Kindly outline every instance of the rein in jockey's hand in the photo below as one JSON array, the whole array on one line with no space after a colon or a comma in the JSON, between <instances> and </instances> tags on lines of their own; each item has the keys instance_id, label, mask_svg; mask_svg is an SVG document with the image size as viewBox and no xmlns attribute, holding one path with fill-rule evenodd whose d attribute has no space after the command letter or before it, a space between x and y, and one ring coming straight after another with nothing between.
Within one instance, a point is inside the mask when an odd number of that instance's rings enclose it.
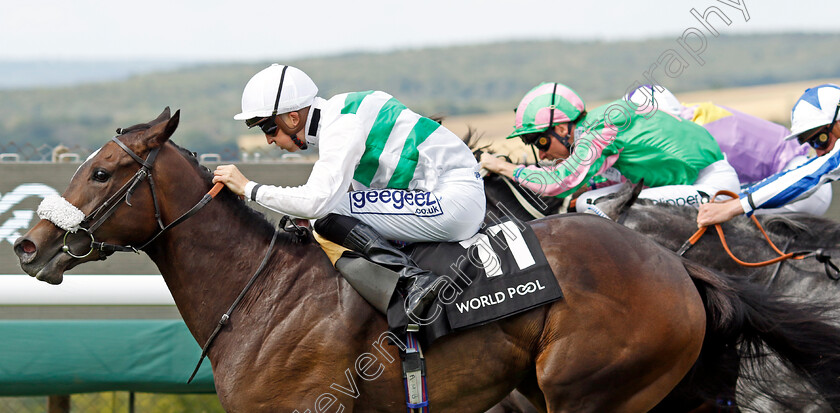
<instances>
[{"instance_id":1,"label":"rein in jockey's hand","mask_svg":"<svg viewBox=\"0 0 840 413\"><path fill-rule=\"evenodd\" d=\"M212 181L214 184L218 182L224 183L231 191L240 196L244 196L245 187L249 181L238 169L235 165L219 165L214 172L214 177Z\"/></svg>"},{"instance_id":2,"label":"rein in jockey's hand","mask_svg":"<svg viewBox=\"0 0 840 413\"><path fill-rule=\"evenodd\" d=\"M517 166L517 165L507 162L504 159L492 154L486 152L482 154L479 162L482 167L490 171L507 177L513 180L513 173Z\"/></svg>"},{"instance_id":3,"label":"rein in jockey's hand","mask_svg":"<svg viewBox=\"0 0 840 413\"><path fill-rule=\"evenodd\" d=\"M697 222L698 228L709 226L725 222L741 214L745 213L739 199L737 198L721 202L713 202L700 205L697 217Z\"/></svg>"}]
</instances>

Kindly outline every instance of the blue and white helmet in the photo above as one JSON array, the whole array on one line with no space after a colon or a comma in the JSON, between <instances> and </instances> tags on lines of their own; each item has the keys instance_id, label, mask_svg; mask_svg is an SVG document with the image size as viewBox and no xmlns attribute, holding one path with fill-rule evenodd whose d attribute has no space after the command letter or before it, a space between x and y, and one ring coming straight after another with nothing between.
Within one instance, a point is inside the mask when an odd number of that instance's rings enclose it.
<instances>
[{"instance_id":1,"label":"blue and white helmet","mask_svg":"<svg viewBox=\"0 0 840 413\"><path fill-rule=\"evenodd\" d=\"M832 84L824 84L811 88L807 89L794 105L791 112L791 130L793 133L785 138L787 140L795 138L799 138L801 143L810 138L808 132L829 124L834 121L838 106L840 103L840 86Z\"/></svg>"}]
</instances>

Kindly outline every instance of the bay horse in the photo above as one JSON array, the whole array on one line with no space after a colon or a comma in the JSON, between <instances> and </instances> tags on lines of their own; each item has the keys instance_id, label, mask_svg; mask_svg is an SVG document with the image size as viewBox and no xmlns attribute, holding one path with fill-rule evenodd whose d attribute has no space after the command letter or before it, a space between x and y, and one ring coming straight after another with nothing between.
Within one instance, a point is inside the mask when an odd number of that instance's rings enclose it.
<instances>
[{"instance_id":1,"label":"bay horse","mask_svg":"<svg viewBox=\"0 0 840 413\"><path fill-rule=\"evenodd\" d=\"M709 370L707 361L703 371L693 371L690 383L682 383L656 411L687 411L675 405L693 406L692 400L710 399L707 404L714 405L722 393L734 398L739 373L756 375L755 380L743 380L738 396L739 405L763 411L781 412L832 411L837 408L801 389L808 384L781 365L776 368L745 372L739 370L739 354L729 353L716 369ZM822 303L820 311L832 312L835 317L840 309L834 302L840 291L836 270L813 258L784 261L771 266L751 267L740 265L729 256L712 230L699 241L684 256L716 270L744 278L799 302ZM595 204L606 217L647 236L672 251L677 251L696 230L696 208L659 204L646 200L635 200L640 187L627 184L621 191ZM775 244L789 251L813 251L820 249L836 257L840 254L840 224L829 219L805 214L758 216ZM494 215L507 214L524 221L535 219L532 210L545 211L545 206L563 203L561 198L539 196L499 175L489 173L484 178L489 223ZM722 225L729 245L735 255L749 261L762 261L777 257L775 253L767 244L758 228L744 215ZM774 397L785 393L789 397Z\"/></svg>"},{"instance_id":2,"label":"bay horse","mask_svg":"<svg viewBox=\"0 0 840 413\"><path fill-rule=\"evenodd\" d=\"M96 218L95 230L70 233L43 219L14 243L23 271L44 282L59 284L66 270L110 254L92 245L142 245L161 273L189 330L198 343L205 343L262 261L265 269L209 349L216 389L223 407L230 412L330 411L391 412L406 408L396 348L386 346L387 321L345 282L316 243L285 233L278 234L271 224L229 191L223 191L190 219L180 220L210 191L212 174L190 153L169 140L179 124L180 110L171 116L168 107L155 121L127 128L79 167L62 198L84 215L83 227ZM595 216L573 215L530 222L565 295L562 300L499 321L447 336L425 351L431 405L443 411L478 412L488 409L516 388L543 412L642 412L654 407L687 373L704 346L734 343L768 344L785 359L809 375L820 390L837 389L840 374L840 331L810 312L810 306L785 302L751 285L684 260L636 232ZM133 182L147 168L150 185Z\"/></svg>"}]
</instances>

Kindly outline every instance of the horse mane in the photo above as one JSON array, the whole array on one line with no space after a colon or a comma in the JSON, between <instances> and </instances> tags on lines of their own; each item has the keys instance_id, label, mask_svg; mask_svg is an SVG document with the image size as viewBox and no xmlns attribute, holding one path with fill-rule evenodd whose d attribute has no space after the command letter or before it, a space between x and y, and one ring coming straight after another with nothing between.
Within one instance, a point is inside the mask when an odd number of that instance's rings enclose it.
<instances>
[{"instance_id":1,"label":"horse mane","mask_svg":"<svg viewBox=\"0 0 840 413\"><path fill-rule=\"evenodd\" d=\"M247 227L264 234L269 238L275 229L275 225L262 213L248 206L243 199L228 190L222 190L216 197L214 202L219 202L229 207L236 218L244 221ZM169 141L191 165L206 183L208 188L212 187L213 172L208 168L200 163L195 153L184 148L169 140ZM307 243L311 242L311 237L297 237L291 233L281 232L278 237L278 242L282 242L286 244Z\"/></svg>"},{"instance_id":2,"label":"horse mane","mask_svg":"<svg viewBox=\"0 0 840 413\"><path fill-rule=\"evenodd\" d=\"M763 220L766 227L772 231L777 232L786 232L794 236L801 235L816 236L813 225L819 225L827 229L830 226L837 226L837 223L824 218L810 215L796 213L798 214L772 215L768 216Z\"/></svg>"},{"instance_id":3,"label":"horse mane","mask_svg":"<svg viewBox=\"0 0 840 413\"><path fill-rule=\"evenodd\" d=\"M483 146L479 146L479 142L484 135L477 133L476 129L470 126L469 125L467 132L461 139L468 147L474 154L478 152L483 152L492 145L489 143ZM505 157L509 159L506 154Z\"/></svg>"},{"instance_id":4,"label":"horse mane","mask_svg":"<svg viewBox=\"0 0 840 413\"><path fill-rule=\"evenodd\" d=\"M117 128L115 132L119 135L124 135L133 132L143 130L148 130L153 125L149 123L141 123L125 128Z\"/></svg>"},{"instance_id":5,"label":"horse mane","mask_svg":"<svg viewBox=\"0 0 840 413\"><path fill-rule=\"evenodd\" d=\"M759 221L769 233L785 237L795 237L801 242L809 243L816 246L828 243L833 247L840 247L834 240L840 240L840 223L825 217L801 213L788 213L790 214L757 215ZM692 221L696 219L697 209L693 207L658 204L650 200L642 199L632 200L633 185L626 185L607 199L601 200L595 204L614 221L622 212L632 206L637 211L648 211L652 213L658 211ZM753 221L742 215L728 222L735 227L749 231L754 231L755 227Z\"/></svg>"},{"instance_id":6,"label":"horse mane","mask_svg":"<svg viewBox=\"0 0 840 413\"><path fill-rule=\"evenodd\" d=\"M793 214L773 215L759 218L768 229L772 232L798 238L798 242L812 247L827 248L835 249L840 247L840 223L827 217L798 213Z\"/></svg>"}]
</instances>

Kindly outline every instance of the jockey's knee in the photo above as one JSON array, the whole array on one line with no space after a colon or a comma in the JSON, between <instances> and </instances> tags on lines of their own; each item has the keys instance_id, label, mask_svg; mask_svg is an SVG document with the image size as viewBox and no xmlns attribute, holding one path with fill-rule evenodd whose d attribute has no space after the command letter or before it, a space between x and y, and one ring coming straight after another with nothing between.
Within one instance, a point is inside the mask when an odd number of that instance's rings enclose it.
<instances>
[{"instance_id":1,"label":"jockey's knee","mask_svg":"<svg viewBox=\"0 0 840 413\"><path fill-rule=\"evenodd\" d=\"M330 213L323 217L315 220L313 227L317 233L328 240L337 244L342 245L347 236L354 227L360 222L357 218L350 216L333 213Z\"/></svg>"}]
</instances>

